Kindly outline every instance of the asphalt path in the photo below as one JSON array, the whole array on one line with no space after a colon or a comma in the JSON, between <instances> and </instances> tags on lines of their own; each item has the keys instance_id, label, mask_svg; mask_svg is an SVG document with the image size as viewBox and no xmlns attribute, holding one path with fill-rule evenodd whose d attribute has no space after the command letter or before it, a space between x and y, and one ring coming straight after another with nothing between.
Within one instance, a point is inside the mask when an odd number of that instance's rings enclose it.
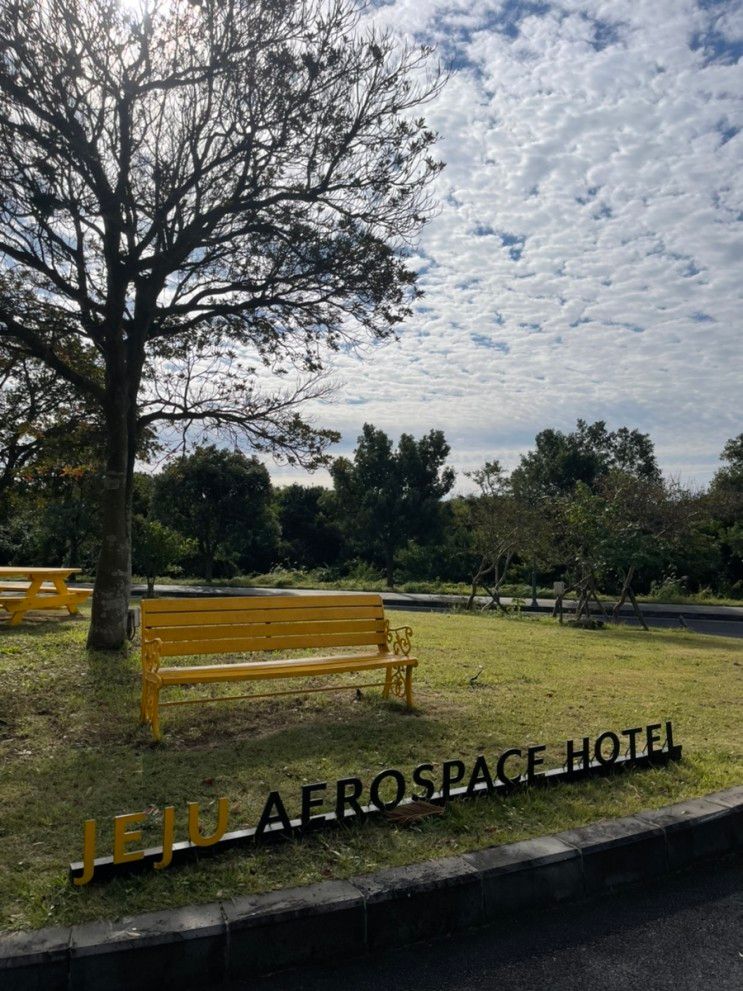
<instances>
[{"instance_id":1,"label":"asphalt path","mask_svg":"<svg viewBox=\"0 0 743 991\"><path fill-rule=\"evenodd\" d=\"M717 620L684 617L683 622L678 619L669 619L654 617L646 617L646 623L651 628L671 629L678 630L685 629L691 632L696 633L737 638L743 638L743 621ZM622 625L639 627L639 622L634 619L622 619Z\"/></svg>"},{"instance_id":2,"label":"asphalt path","mask_svg":"<svg viewBox=\"0 0 743 991\"><path fill-rule=\"evenodd\" d=\"M704 867L654 883L652 887L633 888L576 905L521 917L499 926L354 961L311 967L229 985L229 991L414 991L686 991L743 991L743 860Z\"/></svg>"},{"instance_id":3,"label":"asphalt path","mask_svg":"<svg viewBox=\"0 0 743 991\"><path fill-rule=\"evenodd\" d=\"M737 638L743 638L743 607L727 607L696 605L654 604L643 606L643 614L648 625L652 628L681 630L686 629L692 632ZM156 587L156 594L164 596L214 595L255 596L326 594L337 594L327 590L262 588L258 587L236 587L160 585ZM446 611L467 601L462 596L391 592L384 594L385 608L415 611ZM551 600L539 599L539 615L550 615L553 604ZM627 609L620 618L622 623L631 626L640 625ZM143 589L137 585L134 590L135 594L141 594ZM511 605L511 599L503 598L504 605ZM570 612L566 608L565 618L570 619ZM524 610L526 615L532 614L527 606ZM478 604L483 604L485 599L477 599Z\"/></svg>"}]
</instances>

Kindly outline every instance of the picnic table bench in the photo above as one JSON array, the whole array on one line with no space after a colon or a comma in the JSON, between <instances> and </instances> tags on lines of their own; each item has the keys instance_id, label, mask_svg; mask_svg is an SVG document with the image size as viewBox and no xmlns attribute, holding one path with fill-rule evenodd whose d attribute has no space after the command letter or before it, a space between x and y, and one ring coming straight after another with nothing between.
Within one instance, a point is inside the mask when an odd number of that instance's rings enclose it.
<instances>
[{"instance_id":1,"label":"picnic table bench","mask_svg":"<svg viewBox=\"0 0 743 991\"><path fill-rule=\"evenodd\" d=\"M10 625L18 625L28 611L43 609L66 608L71 615L77 613L79 605L92 594L91 590L71 588L67 586L66 581L71 575L79 573L81 568L58 568L11 566L1 566L0 571L0 606L10 614ZM17 579L12 582L1 579Z\"/></svg>"},{"instance_id":2,"label":"picnic table bench","mask_svg":"<svg viewBox=\"0 0 743 991\"><path fill-rule=\"evenodd\" d=\"M141 723L149 723L155 740L160 740L159 711L161 707L204 702L330 691L342 688L382 687L384 699L392 693L412 708L412 672L419 662L410 655L410 627L391 628L385 617L381 596L367 594L144 599L141 604L142 662ZM381 669L385 679L364 684L322 684L256 694L207 697L160 702L160 691L168 686L225 683L348 674ZM251 653L251 659L214 664L162 667L163 657ZM265 654L318 648L342 648L344 653L315 656L266 658ZM359 652L347 653L349 647L360 648Z\"/></svg>"}]
</instances>

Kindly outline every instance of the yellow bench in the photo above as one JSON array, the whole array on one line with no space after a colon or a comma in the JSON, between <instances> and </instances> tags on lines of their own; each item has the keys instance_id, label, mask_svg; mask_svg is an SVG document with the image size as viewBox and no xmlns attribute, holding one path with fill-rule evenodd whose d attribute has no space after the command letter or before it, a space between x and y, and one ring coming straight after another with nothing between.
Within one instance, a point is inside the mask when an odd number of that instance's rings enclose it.
<instances>
[{"instance_id":1,"label":"yellow bench","mask_svg":"<svg viewBox=\"0 0 743 991\"><path fill-rule=\"evenodd\" d=\"M380 596L367 594L327 595L262 596L176 599L143 599L141 605L142 667L141 722L150 724L154 738L160 740L159 711L161 707L201 702L254 698L334 690L338 688L382 687L384 699L392 693L412 707L412 670L419 662L409 654L412 631L409 627L390 628ZM305 678L321 675L335 675L382 669L385 681L339 686L335 684L249 695L210 697L159 703L160 690L168 686L265 679ZM161 667L161 659L204 654L269 653L318 648L342 648L343 654L285 658L256 658L244 661L194 666ZM361 649L353 654L344 651L350 647Z\"/></svg>"}]
</instances>

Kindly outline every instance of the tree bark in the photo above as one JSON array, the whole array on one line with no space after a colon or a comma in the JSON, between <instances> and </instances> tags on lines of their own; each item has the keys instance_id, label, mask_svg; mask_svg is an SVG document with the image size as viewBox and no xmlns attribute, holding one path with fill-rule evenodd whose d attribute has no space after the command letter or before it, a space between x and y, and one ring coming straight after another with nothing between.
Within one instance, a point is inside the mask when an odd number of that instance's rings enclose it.
<instances>
[{"instance_id":1,"label":"tree bark","mask_svg":"<svg viewBox=\"0 0 743 991\"><path fill-rule=\"evenodd\" d=\"M650 631L648 626L642 613L632 588L629 586L627 591L635 613L642 627L646 632Z\"/></svg>"},{"instance_id":2,"label":"tree bark","mask_svg":"<svg viewBox=\"0 0 743 991\"><path fill-rule=\"evenodd\" d=\"M202 557L203 563L202 568L205 580L207 584L211 584L213 579L214 551L210 548L205 548Z\"/></svg>"},{"instance_id":3,"label":"tree bark","mask_svg":"<svg viewBox=\"0 0 743 991\"><path fill-rule=\"evenodd\" d=\"M103 484L102 509L102 540L97 566L92 605L92 612L87 644L90 649L118 649L125 645L131 582L131 524L134 460L136 445L136 421L131 409L124 375L109 375L106 411L107 433L106 469Z\"/></svg>"},{"instance_id":4,"label":"tree bark","mask_svg":"<svg viewBox=\"0 0 743 991\"><path fill-rule=\"evenodd\" d=\"M491 566L487 565L487 559L483 557L477 570L473 576L471 582L471 592L465 607L468 611L472 609L478 588L484 577L491 570Z\"/></svg>"},{"instance_id":5,"label":"tree bark","mask_svg":"<svg viewBox=\"0 0 743 991\"><path fill-rule=\"evenodd\" d=\"M612 617L615 623L619 621L621 609L626 600L633 577L635 569L634 565L630 565L629 569L625 575L619 599L612 611Z\"/></svg>"},{"instance_id":6,"label":"tree bark","mask_svg":"<svg viewBox=\"0 0 743 991\"><path fill-rule=\"evenodd\" d=\"M389 547L385 548L385 563L386 585L389 590L394 589L394 549Z\"/></svg>"}]
</instances>

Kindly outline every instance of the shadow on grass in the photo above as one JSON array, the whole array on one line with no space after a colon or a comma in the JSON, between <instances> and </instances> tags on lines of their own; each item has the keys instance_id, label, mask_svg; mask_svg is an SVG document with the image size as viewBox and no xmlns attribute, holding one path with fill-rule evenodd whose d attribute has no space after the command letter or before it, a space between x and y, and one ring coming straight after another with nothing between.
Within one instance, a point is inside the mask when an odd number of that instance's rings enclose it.
<instances>
[{"instance_id":1,"label":"shadow on grass","mask_svg":"<svg viewBox=\"0 0 743 991\"><path fill-rule=\"evenodd\" d=\"M324 722L320 712L301 725L275 726L270 734L256 741L236 730L228 737L217 733L186 749L172 745L133 747L129 737L114 731L104 745L100 728L108 723L104 716L95 716L95 705L91 704L81 721L95 720L97 724L79 728L74 746L55 747L34 759L32 792L12 828L24 835L25 843L48 842L47 810L52 809L54 821L59 824L58 859L79 846L82 819L92 817L101 820L102 846L110 845L111 816L145 809L144 834L147 843L156 842L162 824L161 809L168 804L176 806L181 833L187 801L200 801L207 821L212 822L216 797L229 796L232 827L255 820L269 791L279 789L292 815L298 814L301 785L310 781L328 781L331 796L338 778L358 775L367 785L380 766L400 767L405 773L432 751L444 728L434 720L409 719L386 710L384 723L373 712L348 714L346 724Z\"/></svg>"},{"instance_id":2,"label":"shadow on grass","mask_svg":"<svg viewBox=\"0 0 743 991\"><path fill-rule=\"evenodd\" d=\"M651 629L650 633L635 627L609 624L605 630L593 630L579 631L588 635L600 635L608 630L614 637L627 641L631 640L637 642L641 646L652 646L654 642L665 645L672 644L706 650L719 650L722 646L719 641L723 638L693 631L660 629Z\"/></svg>"},{"instance_id":3,"label":"shadow on grass","mask_svg":"<svg viewBox=\"0 0 743 991\"><path fill-rule=\"evenodd\" d=\"M85 738L95 747L129 747L149 765L181 763L192 766L204 756L212 767L217 761L231 767L236 761L253 769L282 760L290 763L324 756L330 761L370 747L405 749L416 748L440 736L444 728L422 711L410 713L398 702L383 701L379 687L356 699L353 689L332 689L326 693L302 696L302 684L273 682L276 688L287 688L292 694L274 698L237 698L226 701L195 701L204 694L204 685L166 692L163 697L186 702L192 695L194 703L161 709L162 742L152 741L150 727L139 725L140 672L138 652L113 658L101 652L86 651L85 689L82 693L80 717ZM305 685L315 687L314 679Z\"/></svg>"},{"instance_id":4,"label":"shadow on grass","mask_svg":"<svg viewBox=\"0 0 743 991\"><path fill-rule=\"evenodd\" d=\"M21 623L11 627L9 614L0 614L0 634L9 633L15 636L20 635L34 636L48 634L53 631L57 632L60 626L85 624L89 623L89 616L81 613L74 614L62 613L52 615L47 613L36 613L32 611L25 615Z\"/></svg>"}]
</instances>

